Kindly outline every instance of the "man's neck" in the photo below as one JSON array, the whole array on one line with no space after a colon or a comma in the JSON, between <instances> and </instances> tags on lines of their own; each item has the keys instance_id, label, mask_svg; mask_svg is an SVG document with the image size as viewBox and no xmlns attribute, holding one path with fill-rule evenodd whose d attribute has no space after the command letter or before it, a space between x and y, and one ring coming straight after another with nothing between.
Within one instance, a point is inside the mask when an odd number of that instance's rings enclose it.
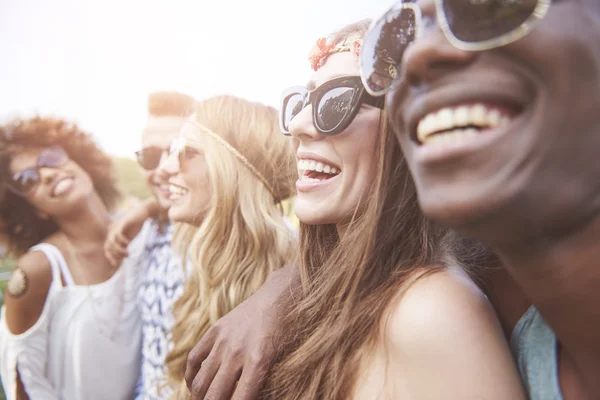
<instances>
[{"instance_id":1,"label":"man's neck","mask_svg":"<svg viewBox=\"0 0 600 400\"><path fill-rule=\"evenodd\" d=\"M561 346L573 361L574 366L584 379L588 388L594 393L600 393L600 383L597 379L600 373L600 217L568 236L533 246L516 246L495 248L507 270L537 308L554 331Z\"/></svg>"},{"instance_id":2,"label":"man's neck","mask_svg":"<svg viewBox=\"0 0 600 400\"><path fill-rule=\"evenodd\" d=\"M514 329L520 319L531 305L531 301L526 297L521 288L514 280L507 270L502 266L498 259L498 265L487 269L484 276L480 280L480 286L492 304L500 322L507 340L510 340Z\"/></svg>"}]
</instances>

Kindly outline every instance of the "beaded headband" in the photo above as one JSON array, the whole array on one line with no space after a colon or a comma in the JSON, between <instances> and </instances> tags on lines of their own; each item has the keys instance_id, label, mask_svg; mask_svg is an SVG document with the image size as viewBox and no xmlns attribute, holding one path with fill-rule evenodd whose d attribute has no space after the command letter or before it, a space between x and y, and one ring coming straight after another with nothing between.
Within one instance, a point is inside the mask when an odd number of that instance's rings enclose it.
<instances>
[{"instance_id":1,"label":"beaded headband","mask_svg":"<svg viewBox=\"0 0 600 400\"><path fill-rule=\"evenodd\" d=\"M264 184L267 189L278 203L281 200L276 195L273 187L264 176L252 165L248 159L224 139L220 136L208 128L192 120L188 120L187 122L190 123L199 129L201 132L206 134L212 138L227 149L231 153L243 164Z\"/></svg>"}]
</instances>

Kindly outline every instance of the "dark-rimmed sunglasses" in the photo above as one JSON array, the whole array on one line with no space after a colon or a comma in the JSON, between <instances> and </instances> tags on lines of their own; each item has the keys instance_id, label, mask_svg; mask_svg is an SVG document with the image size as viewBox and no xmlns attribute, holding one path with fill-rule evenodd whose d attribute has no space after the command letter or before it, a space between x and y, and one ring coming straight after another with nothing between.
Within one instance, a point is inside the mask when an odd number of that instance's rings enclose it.
<instances>
[{"instance_id":1,"label":"dark-rimmed sunglasses","mask_svg":"<svg viewBox=\"0 0 600 400\"><path fill-rule=\"evenodd\" d=\"M149 171L156 169L159 165L163 155L168 152L168 150L155 146L150 146L135 152L136 158L139 165L144 169Z\"/></svg>"},{"instance_id":2,"label":"dark-rimmed sunglasses","mask_svg":"<svg viewBox=\"0 0 600 400\"><path fill-rule=\"evenodd\" d=\"M69 157L62 147L57 145L42 150L38 156L35 166L18 171L12 175L7 188L19 195L25 195L37 186L41 180L40 169L43 168L57 168L65 164L69 161Z\"/></svg>"},{"instance_id":3,"label":"dark-rimmed sunglasses","mask_svg":"<svg viewBox=\"0 0 600 400\"><path fill-rule=\"evenodd\" d=\"M503 46L522 38L532 30L536 22L546 16L552 0L436 0L436 12L439 26L447 39L454 47L467 51L483 51ZM361 76L366 89L373 95L384 95L397 80L398 71L405 49L420 35L422 22L421 9L412 1L402 0L397 3L379 19L375 21L364 39L361 51L360 62Z\"/></svg>"},{"instance_id":4,"label":"dark-rimmed sunglasses","mask_svg":"<svg viewBox=\"0 0 600 400\"><path fill-rule=\"evenodd\" d=\"M360 109L361 105L365 104L382 109L384 104L384 98L370 95L365 89L359 76L352 76L332 79L312 91L300 86L291 87L282 93L280 112L280 127L283 134L287 136L291 136L289 127L292 120L308 105L312 105L314 126L319 133L326 136L336 135L344 131L352 122Z\"/></svg>"}]
</instances>

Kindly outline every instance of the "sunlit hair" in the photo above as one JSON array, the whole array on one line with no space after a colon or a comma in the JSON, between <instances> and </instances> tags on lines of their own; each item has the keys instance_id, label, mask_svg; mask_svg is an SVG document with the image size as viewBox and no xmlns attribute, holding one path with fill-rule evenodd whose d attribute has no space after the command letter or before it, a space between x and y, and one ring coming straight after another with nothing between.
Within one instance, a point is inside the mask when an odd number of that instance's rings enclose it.
<instances>
[{"instance_id":1,"label":"sunlit hair","mask_svg":"<svg viewBox=\"0 0 600 400\"><path fill-rule=\"evenodd\" d=\"M381 114L374 162L378 173L374 185L350 219L349 225L340 239L335 225L300 225L301 262L299 267L304 288L281 323L285 330L282 336L280 354L270 377L262 393L262 398L275 399L312 399L339 400L351 398L362 360L372 354L375 345L382 336L389 312L405 290L417 279L440 269L438 244L444 233L441 229L429 223L420 212L415 187L397 141L386 122L385 112ZM368 28L368 20L349 26L336 35L341 37L363 35Z\"/></svg>"},{"instance_id":2,"label":"sunlit hair","mask_svg":"<svg viewBox=\"0 0 600 400\"><path fill-rule=\"evenodd\" d=\"M162 91L160 92L153 92L148 97L148 115L156 117L188 117L193 111L195 100L191 96L177 92Z\"/></svg>"},{"instance_id":3,"label":"sunlit hair","mask_svg":"<svg viewBox=\"0 0 600 400\"><path fill-rule=\"evenodd\" d=\"M91 136L76 125L61 119L35 117L28 119L17 119L0 127L0 220L4 221L5 234L8 238L9 251L18 256L59 229L52 219L42 219L33 207L22 198L7 189L7 183L10 179L10 164L13 156L21 152L58 145L64 149L71 160L78 164L90 177L99 196L109 210L116 206L120 196L112 160L110 156L100 149Z\"/></svg>"},{"instance_id":4,"label":"sunlit hair","mask_svg":"<svg viewBox=\"0 0 600 400\"><path fill-rule=\"evenodd\" d=\"M174 305L175 323L173 330L173 348L166 360L169 383L176 391L173 398L186 400L188 391L183 380L188 353L211 325L256 291L271 272L292 261L298 252L293 235L284 222L281 209L276 199L286 199L294 193L294 185L297 175L294 156L287 140L279 131L276 109L230 96L220 96L197 103L193 117L194 122L214 132L245 157L252 166L266 178L274 190L273 195L256 175L223 144L198 129L198 139L205 143L202 149L208 168L212 193L211 203L207 212L201 218L199 227L183 224L177 226L174 244L179 253L188 257L191 267L182 296Z\"/></svg>"}]
</instances>

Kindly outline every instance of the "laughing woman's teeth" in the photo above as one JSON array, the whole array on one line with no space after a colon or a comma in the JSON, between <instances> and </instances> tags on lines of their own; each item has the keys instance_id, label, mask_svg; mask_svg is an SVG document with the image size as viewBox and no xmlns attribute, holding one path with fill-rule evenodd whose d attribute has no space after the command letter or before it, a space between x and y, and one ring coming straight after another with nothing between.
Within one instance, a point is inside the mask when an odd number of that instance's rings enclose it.
<instances>
[{"instance_id":1,"label":"laughing woman's teeth","mask_svg":"<svg viewBox=\"0 0 600 400\"><path fill-rule=\"evenodd\" d=\"M510 121L509 117L503 114L501 110L492 106L488 106L481 104L476 104L472 105L462 105L455 107L448 107L426 115L419 123L417 127L417 138L420 143L444 143L457 140L462 140L474 136L479 132L486 129L491 129L505 125Z\"/></svg>"},{"instance_id":2,"label":"laughing woman's teeth","mask_svg":"<svg viewBox=\"0 0 600 400\"><path fill-rule=\"evenodd\" d=\"M319 181L319 179L309 178L305 172L314 172L331 175L337 175L339 171L338 168L332 166L319 161L311 160L305 160L298 160L297 167L299 171L300 176L303 181L309 179L312 181Z\"/></svg>"},{"instance_id":3,"label":"laughing woman's teeth","mask_svg":"<svg viewBox=\"0 0 600 400\"><path fill-rule=\"evenodd\" d=\"M172 196L180 197L184 195L188 192L188 190L178 186L174 185L170 185L169 188L169 190Z\"/></svg>"}]
</instances>

